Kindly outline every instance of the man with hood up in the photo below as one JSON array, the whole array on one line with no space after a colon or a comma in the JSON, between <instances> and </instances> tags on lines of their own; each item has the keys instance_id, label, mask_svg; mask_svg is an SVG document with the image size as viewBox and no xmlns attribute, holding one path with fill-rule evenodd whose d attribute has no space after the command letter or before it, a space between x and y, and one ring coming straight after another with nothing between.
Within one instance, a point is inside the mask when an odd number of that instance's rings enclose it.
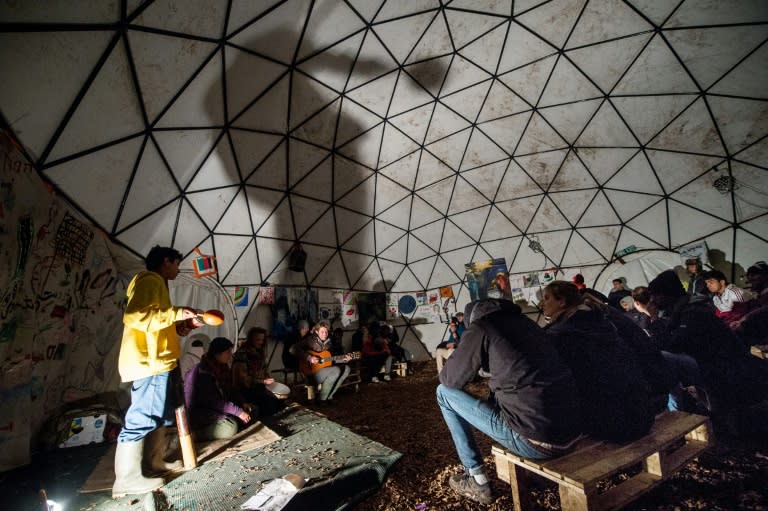
<instances>
[{"instance_id":1,"label":"man with hood up","mask_svg":"<svg viewBox=\"0 0 768 511\"><path fill-rule=\"evenodd\" d=\"M465 473L452 476L448 485L459 494L486 505L494 500L483 465L483 457L471 429L475 428L516 454L533 459L544 459L559 456L571 450L581 435L581 422L575 381L569 368L561 361L556 350L539 326L522 314L520 308L509 300L488 299L470 303L465 310L467 325L462 342L447 361L439 377L441 383L437 388L437 400ZM490 394L488 400L482 400L464 391L463 387L474 379L481 368L490 374L489 382Z\"/></svg>"}]
</instances>

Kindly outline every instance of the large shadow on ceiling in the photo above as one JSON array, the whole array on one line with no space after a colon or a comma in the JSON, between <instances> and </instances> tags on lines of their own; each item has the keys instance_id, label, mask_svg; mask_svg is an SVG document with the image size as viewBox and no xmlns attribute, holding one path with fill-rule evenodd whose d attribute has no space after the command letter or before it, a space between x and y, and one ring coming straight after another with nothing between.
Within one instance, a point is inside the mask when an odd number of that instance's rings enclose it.
<instances>
[{"instance_id":1,"label":"large shadow on ceiling","mask_svg":"<svg viewBox=\"0 0 768 511\"><path fill-rule=\"evenodd\" d=\"M328 100L327 90L301 69L301 63L322 52L325 73L337 73L347 81L352 73L378 78L393 69L392 65L341 53L312 46L312 33L305 33L301 42L301 54L308 56L301 60L294 58L284 77L275 81L292 80L287 112L277 110L286 119L279 119L285 129L277 131L244 128L237 123L243 114L259 117L260 91L254 91L255 99L239 112L230 112L226 122L226 130L277 135L283 137L282 143L278 144L255 166L245 167L239 162L242 188L252 192L283 193L278 203L254 205L271 209L270 223L273 227L265 234L259 232L260 225L253 226L260 268L261 285L314 285L316 277L326 271L337 271L338 266L328 264L334 257L328 257L329 249L337 250L347 277L338 280L349 282L350 287L361 288L357 282L375 261L365 257L341 257L341 246L357 233L346 231L343 239L337 235L336 228L344 219L344 210L363 212L370 205L362 202L372 199L354 189L363 185L359 176L349 170L356 162L338 154L337 149L353 142L355 138L376 127L364 128L361 122L344 113L343 102L351 100L339 96L334 100ZM248 48L267 48L285 40L295 40L303 30L299 23L306 23L310 18L329 14L315 10L304 20L297 21L293 34L286 34L285 28L262 34L242 45L235 46L240 52L227 52L227 59L235 54L234 60L226 62L226 80L243 82L261 75L274 74L274 67L265 56ZM296 204L319 198L301 192L301 184L311 178L315 170L324 172L326 176L333 176L324 206L311 212L312 219ZM306 251L307 259L302 275L283 269L290 260L291 247L298 243ZM327 213L334 219L334 232L325 233L325 244L305 237ZM280 246L282 262L264 265L264 245ZM309 170L303 168L299 171L305 174L296 182L292 176L308 159L317 158L318 151L327 153ZM226 96L228 88L219 83L212 87L206 99L206 105L211 105L222 89ZM344 134L354 133L353 141L336 139L338 126L344 126ZM311 112L299 125L293 117L296 112ZM283 167L265 164L270 159L279 160L281 156L286 163ZM274 184L282 179L287 185L285 189L276 188ZM340 108L326 108L335 101L340 103ZM264 105L264 115L276 115L268 113L269 105ZM324 165L331 165L331 173L325 173ZM283 171L285 176L269 175ZM284 151L284 155L276 155L275 151ZM335 203L343 197L343 205ZM304 86L295 86L299 79ZM231 267L238 264L241 254ZM365 37L375 37L370 31ZM263 70L257 63L263 61ZM373 172L368 179L375 179ZM436 71L432 76L440 77Z\"/></svg>"}]
</instances>

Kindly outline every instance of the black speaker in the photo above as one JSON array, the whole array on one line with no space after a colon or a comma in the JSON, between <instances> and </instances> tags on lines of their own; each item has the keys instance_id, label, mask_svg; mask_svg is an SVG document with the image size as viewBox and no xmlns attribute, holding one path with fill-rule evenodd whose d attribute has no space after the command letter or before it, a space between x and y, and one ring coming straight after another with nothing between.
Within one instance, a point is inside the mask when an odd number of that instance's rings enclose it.
<instances>
[{"instance_id":1,"label":"black speaker","mask_svg":"<svg viewBox=\"0 0 768 511\"><path fill-rule=\"evenodd\" d=\"M306 253L298 243L292 249L289 255L288 268L290 271L299 272L303 273L304 272L307 255Z\"/></svg>"}]
</instances>

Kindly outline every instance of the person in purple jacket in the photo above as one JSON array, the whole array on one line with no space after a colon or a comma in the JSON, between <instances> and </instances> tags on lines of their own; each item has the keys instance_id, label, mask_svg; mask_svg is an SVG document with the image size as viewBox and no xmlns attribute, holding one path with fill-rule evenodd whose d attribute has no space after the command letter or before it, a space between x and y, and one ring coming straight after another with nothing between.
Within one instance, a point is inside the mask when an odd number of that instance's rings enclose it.
<instances>
[{"instance_id":1,"label":"person in purple jacket","mask_svg":"<svg viewBox=\"0 0 768 511\"><path fill-rule=\"evenodd\" d=\"M244 402L234 390L230 365L233 357L233 342L223 337L217 337L212 340L206 353L198 364L189 371L184 381L185 398L191 426L195 433L196 440L200 441L230 438L236 434L241 424L246 426L251 420L251 414L256 415L253 405Z\"/></svg>"}]
</instances>

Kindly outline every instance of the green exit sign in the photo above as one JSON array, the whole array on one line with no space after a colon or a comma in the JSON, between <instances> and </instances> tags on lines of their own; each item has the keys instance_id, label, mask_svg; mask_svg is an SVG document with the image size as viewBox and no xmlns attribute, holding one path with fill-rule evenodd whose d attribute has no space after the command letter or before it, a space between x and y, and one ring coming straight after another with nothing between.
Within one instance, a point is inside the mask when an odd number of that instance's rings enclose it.
<instances>
[{"instance_id":1,"label":"green exit sign","mask_svg":"<svg viewBox=\"0 0 768 511\"><path fill-rule=\"evenodd\" d=\"M638 248L634 245L631 245L615 253L616 257L622 257L628 254L635 252Z\"/></svg>"}]
</instances>

